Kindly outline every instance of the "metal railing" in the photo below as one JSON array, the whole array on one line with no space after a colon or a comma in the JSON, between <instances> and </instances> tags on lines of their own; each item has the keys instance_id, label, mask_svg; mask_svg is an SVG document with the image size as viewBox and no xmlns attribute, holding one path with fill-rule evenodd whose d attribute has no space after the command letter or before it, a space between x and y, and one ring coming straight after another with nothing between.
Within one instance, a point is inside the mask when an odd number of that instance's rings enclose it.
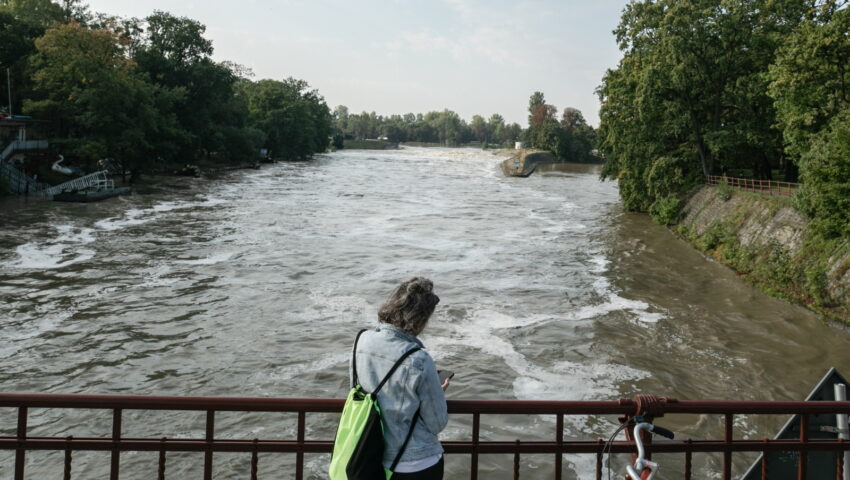
<instances>
[{"instance_id":1,"label":"metal railing","mask_svg":"<svg viewBox=\"0 0 850 480\"><path fill-rule=\"evenodd\" d=\"M0 154L0 161L4 161L13 155L16 151L41 150L48 149L48 140L15 140L8 144Z\"/></svg>"},{"instance_id":2,"label":"metal railing","mask_svg":"<svg viewBox=\"0 0 850 480\"><path fill-rule=\"evenodd\" d=\"M707 176L706 181L707 185L727 185L731 187L748 191L773 195L792 196L802 184L789 182L743 178L720 176Z\"/></svg>"},{"instance_id":3,"label":"metal railing","mask_svg":"<svg viewBox=\"0 0 850 480\"><path fill-rule=\"evenodd\" d=\"M73 191L91 187L104 188L114 188L114 184L108 177L108 171L104 170L86 175L52 187L47 188L37 193L38 195L47 196L52 196L67 190Z\"/></svg>"},{"instance_id":4,"label":"metal railing","mask_svg":"<svg viewBox=\"0 0 850 480\"><path fill-rule=\"evenodd\" d=\"M203 479L211 479L213 474L213 457L216 452L240 452L251 455L250 479L257 479L259 453L295 454L295 479L304 479L304 453L330 453L333 447L332 440L306 440L307 413L340 413L343 406L342 399L294 399L260 398L26 394L0 394L0 407L17 409L16 436L0 436L0 450L15 450L14 480L25 480L26 452L36 450L65 452L64 479L71 480L72 451L111 451L110 480L119 480L121 452L159 452L157 478L165 480L167 452L200 452L204 454ZM682 401L641 394L633 399L614 401L448 401L450 415L471 415L472 433L470 440L442 442L447 455L469 455L471 459L469 479L477 480L479 473L478 463L480 455L509 454L514 455L514 479L519 478L520 455L547 454L554 456L554 479L562 479L563 454L596 455L596 479L602 479L604 453L635 453L635 445L629 441L577 440L564 438L564 417L571 415L621 415L620 423L631 423L637 414L648 419L673 414L701 414L722 416L724 420L723 439L678 440L646 445L649 453L681 453L685 455L684 479L692 479L692 458L694 453L719 453L723 455L722 479L731 480L732 455L741 452L797 452L798 479L806 479L807 453L820 451L835 452L837 479L844 469L842 452L850 451L850 443L842 439L810 439L807 430L809 416L850 412L850 401L781 402ZM112 435L107 437L36 437L26 434L30 409L104 409L112 411ZM129 438L122 436L123 413L127 410L162 410L206 412L205 433L203 438ZM216 416L217 412L297 412L296 438L285 440L216 438ZM554 441L483 441L481 435L481 415L539 415L555 417L556 429ZM735 415L801 414L801 432L798 440L746 440L732 438ZM768 479L766 455L762 455L762 479Z\"/></svg>"},{"instance_id":5,"label":"metal railing","mask_svg":"<svg viewBox=\"0 0 850 480\"><path fill-rule=\"evenodd\" d=\"M12 193L21 194L26 194L28 193L35 194L49 187L48 184L34 180L7 162L0 160L0 177L6 182Z\"/></svg>"}]
</instances>

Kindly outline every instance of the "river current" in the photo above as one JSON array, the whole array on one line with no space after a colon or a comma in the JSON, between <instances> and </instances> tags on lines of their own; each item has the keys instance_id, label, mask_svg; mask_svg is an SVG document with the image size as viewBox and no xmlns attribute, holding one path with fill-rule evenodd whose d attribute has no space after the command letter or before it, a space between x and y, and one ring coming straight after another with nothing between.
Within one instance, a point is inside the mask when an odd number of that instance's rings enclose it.
<instances>
[{"instance_id":1,"label":"river current","mask_svg":"<svg viewBox=\"0 0 850 480\"><path fill-rule=\"evenodd\" d=\"M432 278L441 302L422 339L437 364L457 372L447 396L454 399L612 400L643 393L697 400L802 400L830 366L850 374L849 332L825 323L804 309L766 296L642 215L622 213L615 183L599 181L597 167L567 166L540 170L529 178L504 178L497 167L501 158L481 150L408 148L396 151L342 151L299 163L280 163L215 179L166 178L131 195L95 204L65 204L34 200L6 200L0 207L0 392L309 397L342 397L347 389L347 365L351 343L358 329L376 324L376 309L399 281L418 275ZM30 416L29 435L110 435L110 412L83 411L64 415L35 409ZM126 414L124 435L203 437L203 416L166 411ZM294 438L294 415L220 414L216 430L234 438ZM482 436L489 439L553 439L553 418L483 416ZM616 418L567 418L566 438L605 439L616 429ZM682 437L702 438L720 432L721 418L671 418L662 423ZM74 478L105 478L110 454L78 452L74 457ZM28 453L27 478L61 477L62 454ZM122 454L122 478L154 478L156 453ZM200 478L203 454L170 454L166 478ZM736 424L737 437L769 438L786 418L756 420L741 416ZM216 478L247 477L251 456L216 454ZM293 459L285 455L260 455L260 477L291 478ZM511 478L511 456L483 456L480 478ZM522 457L522 478L550 478L553 460L546 455ZM565 478L593 478L594 456L565 456ZM335 416L308 415L307 438L328 439L335 429ZM719 457L694 456L700 478L719 477ZM469 439L469 417L452 418L443 439ZM447 456L447 479L467 477L468 456ZM309 478L324 478L328 455L306 455ZM14 435L16 410L0 408L0 435ZM0 452L0 478L10 478L14 453ZM741 474L753 457L736 454L735 471ZM663 466L669 473L681 468L681 460L671 456ZM614 458L615 474L622 476L625 458Z\"/></svg>"}]
</instances>

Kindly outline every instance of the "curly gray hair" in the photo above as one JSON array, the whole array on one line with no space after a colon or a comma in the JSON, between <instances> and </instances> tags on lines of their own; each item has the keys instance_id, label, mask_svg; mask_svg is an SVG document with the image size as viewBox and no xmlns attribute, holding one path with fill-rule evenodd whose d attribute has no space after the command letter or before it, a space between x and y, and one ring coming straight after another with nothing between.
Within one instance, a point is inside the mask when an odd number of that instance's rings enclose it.
<instances>
[{"instance_id":1,"label":"curly gray hair","mask_svg":"<svg viewBox=\"0 0 850 480\"><path fill-rule=\"evenodd\" d=\"M412 335L416 336L423 331L436 306L440 300L438 296L433 293L433 283L428 279L421 277L416 277L404 282L396 288L389 298L378 310L379 321L393 325Z\"/></svg>"}]
</instances>

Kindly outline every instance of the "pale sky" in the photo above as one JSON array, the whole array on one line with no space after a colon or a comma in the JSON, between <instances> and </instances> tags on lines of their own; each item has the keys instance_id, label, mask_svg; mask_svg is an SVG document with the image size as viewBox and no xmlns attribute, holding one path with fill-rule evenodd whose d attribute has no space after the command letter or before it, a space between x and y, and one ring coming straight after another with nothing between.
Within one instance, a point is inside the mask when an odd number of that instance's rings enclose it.
<instances>
[{"instance_id":1,"label":"pale sky","mask_svg":"<svg viewBox=\"0 0 850 480\"><path fill-rule=\"evenodd\" d=\"M612 33L628 0L241 0L169 1L165 0L89 0L92 11L143 18L158 9L195 19L207 26L207 37L213 41L215 60L229 60L249 67L255 74L254 79L295 77L305 80L323 95L331 109L340 104L348 106L351 112L374 111L382 115L426 112L450 108L469 121L475 113L486 117L500 112L508 122L527 123L527 99L536 90L544 92L547 103L555 105L560 113L567 106L579 108L592 125L597 126L599 102L594 92L606 69L616 66L620 56Z\"/></svg>"}]
</instances>

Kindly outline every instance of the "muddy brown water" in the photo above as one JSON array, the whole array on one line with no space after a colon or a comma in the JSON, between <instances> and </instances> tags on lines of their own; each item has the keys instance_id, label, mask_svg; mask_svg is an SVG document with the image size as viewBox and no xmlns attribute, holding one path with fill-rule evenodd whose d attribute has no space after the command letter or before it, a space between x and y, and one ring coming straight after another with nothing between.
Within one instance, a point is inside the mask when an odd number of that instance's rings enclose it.
<instances>
[{"instance_id":1,"label":"muddy brown water","mask_svg":"<svg viewBox=\"0 0 850 480\"><path fill-rule=\"evenodd\" d=\"M499 158L483 151L410 148L401 150L337 152L302 163L277 164L212 180L173 178L129 196L89 205L17 200L0 202L0 391L13 392L311 397L341 397L346 392L348 351L355 331L375 323L375 310L397 282L414 275L430 276L442 301L422 339L438 364L457 372L448 398L484 399L610 400L645 393L688 399L749 400L801 400L830 366L850 375L849 334L801 308L764 295L642 215L622 213L615 183L598 181L598 166L543 167L529 178L503 178L498 167ZM34 409L30 419L30 435L110 435L110 412L84 411L67 413ZM127 413L123 435L203 437L203 416L168 412ZM218 416L220 435L238 438L294 437L294 416L233 413ZM482 417L482 435L489 439L554 439L553 417ZM578 439L608 438L617 425L614 417L568 418L565 435ZM720 433L721 418L667 417L663 423L684 439ZM110 462L108 452L74 454L73 478L103 478ZM27 478L61 477L62 454L28 453ZM771 437L785 418L737 417L736 437ZM122 478L152 478L156 471L156 454L122 454ZM167 478L199 478L203 463L201 454L169 455ZM216 479L249 475L250 455L216 454ZM294 458L283 455L260 455L260 477L291 478ZM483 456L480 478L511 478L511 456ZM522 478L550 478L553 461L549 455L522 457ZM593 478L594 456L567 455L565 478ZM333 416L308 416L308 438L330 438L336 425ZM701 478L719 477L719 456L695 455L695 468ZM453 418L442 438L469 438L470 418ZM324 478L328 455L306 455L308 478ZM469 458L449 455L446 478L465 478ZM14 435L15 410L0 408L0 435ZM661 456L663 478L682 469L679 457ZM0 452L0 478L11 477L13 453ZM753 457L735 455L735 473L741 474ZM625 458L613 457L614 473L622 476Z\"/></svg>"}]
</instances>

